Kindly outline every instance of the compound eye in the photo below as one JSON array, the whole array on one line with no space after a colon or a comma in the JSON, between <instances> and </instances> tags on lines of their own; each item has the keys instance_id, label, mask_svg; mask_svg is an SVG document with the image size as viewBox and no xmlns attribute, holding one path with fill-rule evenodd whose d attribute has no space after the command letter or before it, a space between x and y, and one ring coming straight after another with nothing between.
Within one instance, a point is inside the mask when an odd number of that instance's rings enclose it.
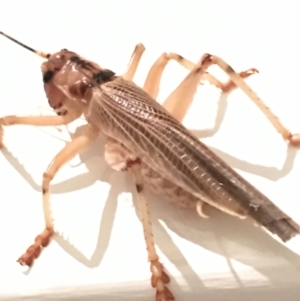
<instances>
[{"instance_id":1,"label":"compound eye","mask_svg":"<svg viewBox=\"0 0 300 301\"><path fill-rule=\"evenodd\" d=\"M47 83L52 79L54 72L50 70L46 71L43 75L43 82L46 84Z\"/></svg>"}]
</instances>

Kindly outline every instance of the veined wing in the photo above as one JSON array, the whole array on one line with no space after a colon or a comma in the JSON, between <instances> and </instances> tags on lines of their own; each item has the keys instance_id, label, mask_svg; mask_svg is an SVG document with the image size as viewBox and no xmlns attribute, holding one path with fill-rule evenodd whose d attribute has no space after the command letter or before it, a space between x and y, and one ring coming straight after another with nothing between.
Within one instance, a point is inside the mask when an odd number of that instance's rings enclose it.
<instances>
[{"instance_id":1,"label":"veined wing","mask_svg":"<svg viewBox=\"0 0 300 301\"><path fill-rule=\"evenodd\" d=\"M252 217L259 223L278 235L285 241L300 233L300 227L268 199L217 156L165 110L161 105L135 84L120 77L101 85L96 84L94 78L79 66L73 65L73 71L77 68L85 78L89 78L94 85L91 89L88 109L85 115L87 120L100 128L103 133L122 143L145 163L162 176L187 191L216 207L240 212Z\"/></svg>"},{"instance_id":2,"label":"veined wing","mask_svg":"<svg viewBox=\"0 0 300 301\"><path fill-rule=\"evenodd\" d=\"M222 198L226 202L226 195L229 203L234 199L239 199L242 194L247 200L247 206L252 205L258 207L264 201L254 196L259 192L254 188L218 157L193 135L179 122L174 118L159 104L141 89L131 82L120 78L96 89L91 100L89 112L86 119L99 126L104 133L123 143L129 149L143 160L149 166L162 175L193 194L204 194L218 201Z\"/></svg>"}]
</instances>

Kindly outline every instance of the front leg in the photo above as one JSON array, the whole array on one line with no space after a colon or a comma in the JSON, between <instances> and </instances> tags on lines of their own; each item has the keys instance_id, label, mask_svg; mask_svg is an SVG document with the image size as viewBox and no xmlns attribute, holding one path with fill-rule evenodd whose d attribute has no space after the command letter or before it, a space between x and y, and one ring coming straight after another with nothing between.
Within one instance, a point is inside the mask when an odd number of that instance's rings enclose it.
<instances>
[{"instance_id":1,"label":"front leg","mask_svg":"<svg viewBox=\"0 0 300 301\"><path fill-rule=\"evenodd\" d=\"M70 123L80 117L81 113L82 112L78 109L73 108L73 110L68 111L68 114L63 116L7 116L0 118L0 149L3 145L3 126L20 125L44 126L57 126L66 125Z\"/></svg>"},{"instance_id":2,"label":"front leg","mask_svg":"<svg viewBox=\"0 0 300 301\"><path fill-rule=\"evenodd\" d=\"M44 231L36 237L34 244L29 247L26 251L17 261L22 265L32 266L34 259L38 257L43 247L47 246L54 234L54 229L53 222L51 217L50 204L50 197L49 188L51 180L52 180L61 167L69 161L96 139L100 131L96 127L91 124L86 124L82 135L77 137L72 141L65 146L55 157L48 167L43 176L42 192L43 194L43 206L45 222L46 226Z\"/></svg>"}]
</instances>

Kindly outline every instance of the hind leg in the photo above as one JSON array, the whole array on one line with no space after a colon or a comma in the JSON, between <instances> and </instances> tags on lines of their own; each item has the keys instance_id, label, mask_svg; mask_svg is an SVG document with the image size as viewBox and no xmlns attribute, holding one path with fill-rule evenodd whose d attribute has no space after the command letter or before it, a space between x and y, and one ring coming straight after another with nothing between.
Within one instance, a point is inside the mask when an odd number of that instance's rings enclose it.
<instances>
[{"instance_id":1,"label":"hind leg","mask_svg":"<svg viewBox=\"0 0 300 301\"><path fill-rule=\"evenodd\" d=\"M188 110L193 100L197 88L201 81L202 80L207 80L212 84L219 88L224 92L228 92L236 87L236 85L231 79L224 83L221 82L212 75L205 71L200 73L193 72L192 70L199 67L199 63L195 64L175 53L163 53L151 68L145 81L143 89L156 100L157 97L160 83L163 71L170 60L174 60L184 67L192 72L169 96L162 105L178 120L182 121ZM241 72L237 75L244 79L258 72L256 69L252 68Z\"/></svg>"}]
</instances>

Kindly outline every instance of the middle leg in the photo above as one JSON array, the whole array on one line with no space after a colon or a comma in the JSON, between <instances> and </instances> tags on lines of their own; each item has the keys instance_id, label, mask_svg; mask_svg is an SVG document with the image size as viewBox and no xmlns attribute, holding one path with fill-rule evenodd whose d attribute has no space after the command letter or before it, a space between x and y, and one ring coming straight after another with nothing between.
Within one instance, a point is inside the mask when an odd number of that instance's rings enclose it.
<instances>
[{"instance_id":1,"label":"middle leg","mask_svg":"<svg viewBox=\"0 0 300 301\"><path fill-rule=\"evenodd\" d=\"M156 251L155 244L153 236L151 218L148 203L146 198L144 194L144 185L143 178L141 172L141 166L139 160L135 160L137 161L132 165L130 169L134 176L136 188L138 195L138 200L140 215L143 227L144 237L146 244L148 255L148 260L150 263L150 270L152 274L151 279L151 284L153 288L156 288L156 301L170 301L175 300L173 295L167 286L170 281L170 277L168 275L165 271L163 266Z\"/></svg>"}]
</instances>

